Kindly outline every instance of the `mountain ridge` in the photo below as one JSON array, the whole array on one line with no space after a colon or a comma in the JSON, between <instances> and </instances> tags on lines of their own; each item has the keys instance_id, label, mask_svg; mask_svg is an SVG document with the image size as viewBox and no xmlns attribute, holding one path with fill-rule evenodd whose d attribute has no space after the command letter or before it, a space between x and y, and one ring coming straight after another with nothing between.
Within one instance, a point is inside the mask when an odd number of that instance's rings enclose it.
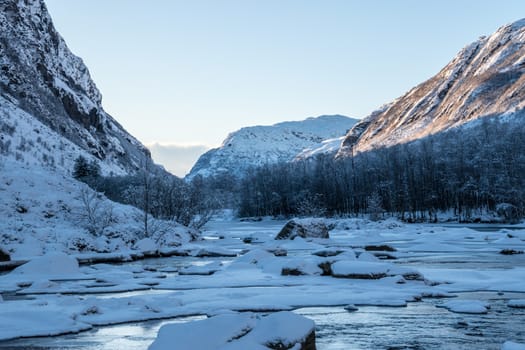
<instances>
[{"instance_id":1,"label":"mountain ridge","mask_svg":"<svg viewBox=\"0 0 525 350\"><path fill-rule=\"evenodd\" d=\"M339 157L350 156L354 153L363 152L379 147L386 147L419 139L466 123L485 116L500 115L523 109L525 105L525 79L523 75L525 71L525 18L501 27L493 34L487 37L482 37L464 48L436 75L411 89L405 94L375 111L355 125L348 133L338 153Z\"/></svg>"},{"instance_id":2,"label":"mountain ridge","mask_svg":"<svg viewBox=\"0 0 525 350\"><path fill-rule=\"evenodd\" d=\"M190 180L199 175L206 177L224 173L228 173L240 178L248 169L266 164L292 161L299 153L308 148L315 148L321 146L323 141L341 136L358 120L339 115L325 115L317 117L308 118L302 121L288 121L266 126L256 126L244 127L228 135L219 148L211 149L200 157L186 178Z\"/></svg>"},{"instance_id":3,"label":"mountain ridge","mask_svg":"<svg viewBox=\"0 0 525 350\"><path fill-rule=\"evenodd\" d=\"M64 40L56 30L43 0L5 0L0 3L0 95L3 99L0 109L4 109L4 115L8 113L13 114L14 109L32 116L55 133L57 138L63 137L77 146L89 158L100 162L103 169L107 169L116 174L127 174L132 173L151 161L150 152L138 140L127 132L115 119L105 112L102 106L102 95L91 78L89 71L81 59L71 52ZM38 131L28 128L24 138L33 142L42 137ZM4 145L9 141L15 148L21 142L6 133L2 133ZM13 123L2 119L2 128L9 129L14 127Z\"/></svg>"}]
</instances>

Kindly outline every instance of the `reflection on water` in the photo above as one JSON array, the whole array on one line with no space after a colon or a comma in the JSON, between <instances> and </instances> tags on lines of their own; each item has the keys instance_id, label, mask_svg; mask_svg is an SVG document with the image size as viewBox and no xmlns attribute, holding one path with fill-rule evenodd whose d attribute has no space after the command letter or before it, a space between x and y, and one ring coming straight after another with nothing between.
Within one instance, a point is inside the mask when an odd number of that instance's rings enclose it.
<instances>
[{"instance_id":1,"label":"reflection on water","mask_svg":"<svg viewBox=\"0 0 525 350\"><path fill-rule=\"evenodd\" d=\"M155 338L160 327L167 323L177 323L193 321L205 318L205 316L193 316L161 321L152 321L119 325L104 327L81 333L56 337L30 338L4 342L0 342L0 349L5 350L63 350L67 349L84 350L143 350L148 348Z\"/></svg>"},{"instance_id":2,"label":"reflection on water","mask_svg":"<svg viewBox=\"0 0 525 350\"><path fill-rule=\"evenodd\" d=\"M511 255L504 255L493 252L465 251L467 252L446 252L437 254L435 253L424 253L398 254L399 258L393 262L406 266L433 268L462 269L478 269L482 270L497 269L509 269L518 266L525 266L525 254Z\"/></svg>"},{"instance_id":3,"label":"reflection on water","mask_svg":"<svg viewBox=\"0 0 525 350\"><path fill-rule=\"evenodd\" d=\"M508 299L525 299L525 293L508 293L501 295L491 292L461 293L458 298L484 300L490 302L491 308L488 314L482 315L457 314L435 306L444 301L439 299L426 299L422 302L409 304L405 307L396 308L388 307L359 307L359 311L349 312L340 307L303 308L295 311L316 321L317 346L319 350L388 349L500 349L502 343L509 340L525 343L525 309L513 309L505 305ZM49 338L32 338L0 343L0 350L19 350L23 349L40 350L48 349L107 350L120 349L133 350L146 349L153 341L159 329L163 324L177 322L186 322L204 318L197 316L161 321L156 321L110 326L78 334Z\"/></svg>"},{"instance_id":4,"label":"reflection on water","mask_svg":"<svg viewBox=\"0 0 525 350\"><path fill-rule=\"evenodd\" d=\"M495 293L464 293L459 298L486 300L491 304L491 310L485 315L456 314L434 306L443 301L436 299L426 300L420 303L411 303L405 308L363 307L356 312L348 312L341 308L311 308L296 310L301 314L314 320L317 326L317 347L322 350L385 349L499 349L505 340L525 341L525 310L508 308L504 298L523 298L523 294L519 295L499 296Z\"/></svg>"}]
</instances>

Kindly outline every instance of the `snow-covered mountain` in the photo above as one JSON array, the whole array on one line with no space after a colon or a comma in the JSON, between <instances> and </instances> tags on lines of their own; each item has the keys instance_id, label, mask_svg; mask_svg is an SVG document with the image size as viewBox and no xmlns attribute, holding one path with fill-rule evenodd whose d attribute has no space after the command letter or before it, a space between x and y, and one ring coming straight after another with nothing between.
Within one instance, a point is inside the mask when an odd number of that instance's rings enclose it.
<instances>
[{"instance_id":1,"label":"snow-covered mountain","mask_svg":"<svg viewBox=\"0 0 525 350\"><path fill-rule=\"evenodd\" d=\"M324 147L323 141L343 136L358 120L339 115L328 115L299 121L284 122L269 126L260 126L246 127L232 133L227 137L219 148L212 149L201 156L186 178L191 179L198 175L206 177L223 173L227 173L236 176L242 176L245 171L251 167L274 163L292 161L301 151L309 152L320 147Z\"/></svg>"},{"instance_id":2,"label":"snow-covered mountain","mask_svg":"<svg viewBox=\"0 0 525 350\"><path fill-rule=\"evenodd\" d=\"M137 208L113 202L72 177L75 160L78 156L97 161L104 175L132 174L145 165L152 172L160 168L152 165L149 151L102 109L100 94L81 59L72 54L54 27L43 0L0 0L0 250L10 255L11 259L24 259L54 251L59 251L76 254L85 253L113 253L127 255L131 249L134 254L183 244L195 237L195 232L173 222L166 222L150 218L155 230L144 227L144 213Z\"/></svg>"},{"instance_id":3,"label":"snow-covered mountain","mask_svg":"<svg viewBox=\"0 0 525 350\"><path fill-rule=\"evenodd\" d=\"M102 97L91 78L88 70L80 58L71 53L66 44L54 27L43 0L1 0L0 6L0 151L5 155L9 154L28 163L55 167L65 170L71 169L71 159L80 153L89 159L97 159L104 173L122 174L134 172L139 166L151 161L149 151L132 136L126 132L120 124L103 110L101 103Z\"/></svg>"},{"instance_id":4,"label":"snow-covered mountain","mask_svg":"<svg viewBox=\"0 0 525 350\"><path fill-rule=\"evenodd\" d=\"M338 155L343 156L356 152L366 151L374 148L409 142L429 135L438 133L485 117L506 116L512 118L519 118L520 112L525 106L525 23L525 19L502 27L489 37L482 37L459 52L456 57L435 76L410 90L404 95L379 109L355 125L346 136Z\"/></svg>"}]
</instances>

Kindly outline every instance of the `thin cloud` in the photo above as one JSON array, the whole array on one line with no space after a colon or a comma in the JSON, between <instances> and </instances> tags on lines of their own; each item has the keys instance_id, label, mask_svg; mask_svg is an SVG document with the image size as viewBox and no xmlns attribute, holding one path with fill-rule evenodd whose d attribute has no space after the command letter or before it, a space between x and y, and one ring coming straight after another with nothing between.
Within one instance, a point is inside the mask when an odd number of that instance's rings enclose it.
<instances>
[{"instance_id":1,"label":"thin cloud","mask_svg":"<svg viewBox=\"0 0 525 350\"><path fill-rule=\"evenodd\" d=\"M191 169L200 156L205 152L211 148L205 145L187 145L169 144L153 143L147 145L148 149L151 151L152 157L155 162L164 166L171 173L180 177L184 177Z\"/></svg>"}]
</instances>

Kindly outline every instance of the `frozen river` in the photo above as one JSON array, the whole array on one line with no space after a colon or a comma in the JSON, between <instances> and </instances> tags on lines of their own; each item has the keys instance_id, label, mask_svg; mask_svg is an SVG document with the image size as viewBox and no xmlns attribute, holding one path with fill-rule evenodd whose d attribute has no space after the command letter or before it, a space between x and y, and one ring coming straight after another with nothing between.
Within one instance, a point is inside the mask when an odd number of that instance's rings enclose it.
<instances>
[{"instance_id":1,"label":"frozen river","mask_svg":"<svg viewBox=\"0 0 525 350\"><path fill-rule=\"evenodd\" d=\"M235 257L198 258L194 257L177 257L145 260L121 265L105 266L105 273L115 275L119 269L163 274L160 284L151 284L151 288L137 288L133 291L93 294L80 292L74 297L103 299L120 298L136 298L162 300L163 295L177 294L190 316L96 327L81 333L51 337L17 339L0 342L0 349L145 349L153 341L160 326L167 323L186 322L202 318L215 307L231 308L239 302L239 310L250 308L242 303L253 303L254 309L263 309L275 301L275 308L292 309L316 322L317 349L499 349L506 340L525 343L525 308L509 307L509 300L525 300L525 259L523 254L511 255L498 254L503 249L523 250L525 235L522 231L504 231L482 232L460 227L419 226L390 223L380 224L361 221L340 222L331 232L331 240L309 242L279 243L279 248L288 250L288 259L308 260L316 249L352 249L358 252L367 244L388 244L396 249L389 263L396 268L414 269L423 274L429 283L406 281L398 285L385 282L342 279L325 276L293 276L272 278L270 274L245 280L245 270L239 268L233 269ZM274 236L283 225L283 221L239 222L212 222L205 233L207 240L202 246L243 253L260 248L275 248ZM451 300L475 301L488 306L486 313L460 313L441 306ZM216 266L221 272L208 276L178 276L185 268ZM447 297L410 300L410 295L431 293ZM16 294L14 298L42 298L41 294L28 293ZM202 293L200 298L209 298L209 303L204 300L195 301L185 294ZM349 312L342 307L347 304L356 304L358 311ZM226 281L212 277L228 270L224 276L233 279ZM271 271L272 262L260 268L265 272ZM61 291L70 291L75 287L67 285ZM7 305L11 294L4 293ZM242 242L249 236L252 243ZM298 300L295 304L288 299Z\"/></svg>"}]
</instances>

